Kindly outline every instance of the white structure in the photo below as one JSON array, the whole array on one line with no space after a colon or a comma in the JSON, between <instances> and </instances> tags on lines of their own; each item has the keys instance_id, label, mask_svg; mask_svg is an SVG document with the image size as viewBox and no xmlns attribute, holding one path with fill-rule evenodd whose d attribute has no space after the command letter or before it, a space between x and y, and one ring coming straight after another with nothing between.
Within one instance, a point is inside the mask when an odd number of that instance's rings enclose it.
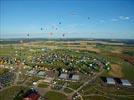
<instances>
[{"instance_id":1,"label":"white structure","mask_svg":"<svg viewBox=\"0 0 134 100\"><path fill-rule=\"evenodd\" d=\"M72 80L79 80L79 75L73 75L72 78Z\"/></svg>"},{"instance_id":2,"label":"white structure","mask_svg":"<svg viewBox=\"0 0 134 100\"><path fill-rule=\"evenodd\" d=\"M35 70L31 70L27 73L31 76L37 74L37 71Z\"/></svg>"},{"instance_id":3,"label":"white structure","mask_svg":"<svg viewBox=\"0 0 134 100\"><path fill-rule=\"evenodd\" d=\"M62 79L67 79L67 74L62 74L58 77Z\"/></svg>"},{"instance_id":4,"label":"white structure","mask_svg":"<svg viewBox=\"0 0 134 100\"><path fill-rule=\"evenodd\" d=\"M43 71L39 71L41 72L38 72L37 76L42 77L43 77L47 74Z\"/></svg>"},{"instance_id":5,"label":"white structure","mask_svg":"<svg viewBox=\"0 0 134 100\"><path fill-rule=\"evenodd\" d=\"M107 78L107 84L113 84L114 86L115 82L113 78L112 78Z\"/></svg>"},{"instance_id":6,"label":"white structure","mask_svg":"<svg viewBox=\"0 0 134 100\"><path fill-rule=\"evenodd\" d=\"M122 79L121 78L122 85L127 86L132 86L132 85L128 80Z\"/></svg>"}]
</instances>

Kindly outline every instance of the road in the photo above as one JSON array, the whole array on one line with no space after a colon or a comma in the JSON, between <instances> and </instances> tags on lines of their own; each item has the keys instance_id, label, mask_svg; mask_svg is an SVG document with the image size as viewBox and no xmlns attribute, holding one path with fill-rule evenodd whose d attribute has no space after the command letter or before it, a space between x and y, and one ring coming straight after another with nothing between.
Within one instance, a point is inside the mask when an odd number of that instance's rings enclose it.
<instances>
[{"instance_id":1,"label":"road","mask_svg":"<svg viewBox=\"0 0 134 100\"><path fill-rule=\"evenodd\" d=\"M89 80L87 81L76 90L74 90L74 93L73 91L72 96L77 93L77 96L78 94L81 99L82 100L83 100L82 96L81 95L78 91L79 91L85 86L89 83L91 82L100 76L104 71L103 69L102 71L98 73ZM73 90L73 89L72 88L72 90Z\"/></svg>"}]
</instances>

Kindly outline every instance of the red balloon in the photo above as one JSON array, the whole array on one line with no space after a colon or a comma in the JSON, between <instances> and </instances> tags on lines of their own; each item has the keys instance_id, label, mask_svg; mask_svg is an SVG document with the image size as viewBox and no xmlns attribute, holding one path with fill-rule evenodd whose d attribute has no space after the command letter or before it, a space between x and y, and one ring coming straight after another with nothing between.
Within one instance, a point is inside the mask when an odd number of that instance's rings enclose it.
<instances>
[{"instance_id":1,"label":"red balloon","mask_svg":"<svg viewBox=\"0 0 134 100\"><path fill-rule=\"evenodd\" d=\"M53 35L53 33L51 32L48 34Z\"/></svg>"}]
</instances>

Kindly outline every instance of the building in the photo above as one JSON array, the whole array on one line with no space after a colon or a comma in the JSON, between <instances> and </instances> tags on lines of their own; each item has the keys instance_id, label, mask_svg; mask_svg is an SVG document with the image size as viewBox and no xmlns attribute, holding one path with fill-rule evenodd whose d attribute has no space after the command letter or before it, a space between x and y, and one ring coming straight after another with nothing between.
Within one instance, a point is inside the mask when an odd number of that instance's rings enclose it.
<instances>
[{"instance_id":1,"label":"building","mask_svg":"<svg viewBox=\"0 0 134 100\"><path fill-rule=\"evenodd\" d=\"M31 76L32 76L38 73L37 72L36 70L31 70L27 73Z\"/></svg>"},{"instance_id":2,"label":"building","mask_svg":"<svg viewBox=\"0 0 134 100\"><path fill-rule=\"evenodd\" d=\"M46 74L44 71L41 71L37 73L37 76L43 78L47 75Z\"/></svg>"},{"instance_id":3,"label":"building","mask_svg":"<svg viewBox=\"0 0 134 100\"><path fill-rule=\"evenodd\" d=\"M79 75L73 75L72 78L72 80L77 80L78 82L79 78Z\"/></svg>"},{"instance_id":4,"label":"building","mask_svg":"<svg viewBox=\"0 0 134 100\"><path fill-rule=\"evenodd\" d=\"M59 78L62 79L67 79L67 74L61 73L63 74L60 74Z\"/></svg>"},{"instance_id":5,"label":"building","mask_svg":"<svg viewBox=\"0 0 134 100\"><path fill-rule=\"evenodd\" d=\"M121 78L122 85L125 86L132 86L132 85L128 80L122 79Z\"/></svg>"},{"instance_id":6,"label":"building","mask_svg":"<svg viewBox=\"0 0 134 100\"><path fill-rule=\"evenodd\" d=\"M106 78L107 80L107 84L111 84L115 85L115 82L113 78L108 78L110 77Z\"/></svg>"}]
</instances>

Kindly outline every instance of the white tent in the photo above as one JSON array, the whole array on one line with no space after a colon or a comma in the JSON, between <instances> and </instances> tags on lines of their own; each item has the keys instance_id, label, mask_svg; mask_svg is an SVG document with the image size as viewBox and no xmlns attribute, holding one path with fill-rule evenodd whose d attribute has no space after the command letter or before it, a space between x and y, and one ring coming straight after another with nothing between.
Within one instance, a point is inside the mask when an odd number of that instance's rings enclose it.
<instances>
[{"instance_id":1,"label":"white tent","mask_svg":"<svg viewBox=\"0 0 134 100\"><path fill-rule=\"evenodd\" d=\"M122 85L127 86L132 86L132 85L128 80L122 79L121 78Z\"/></svg>"},{"instance_id":2,"label":"white tent","mask_svg":"<svg viewBox=\"0 0 134 100\"><path fill-rule=\"evenodd\" d=\"M107 78L107 84L115 84L115 82L113 78Z\"/></svg>"},{"instance_id":3,"label":"white tent","mask_svg":"<svg viewBox=\"0 0 134 100\"><path fill-rule=\"evenodd\" d=\"M72 78L72 80L79 80L79 75L73 75Z\"/></svg>"},{"instance_id":4,"label":"white tent","mask_svg":"<svg viewBox=\"0 0 134 100\"><path fill-rule=\"evenodd\" d=\"M67 74L62 74L58 77L62 79L67 79Z\"/></svg>"}]
</instances>

